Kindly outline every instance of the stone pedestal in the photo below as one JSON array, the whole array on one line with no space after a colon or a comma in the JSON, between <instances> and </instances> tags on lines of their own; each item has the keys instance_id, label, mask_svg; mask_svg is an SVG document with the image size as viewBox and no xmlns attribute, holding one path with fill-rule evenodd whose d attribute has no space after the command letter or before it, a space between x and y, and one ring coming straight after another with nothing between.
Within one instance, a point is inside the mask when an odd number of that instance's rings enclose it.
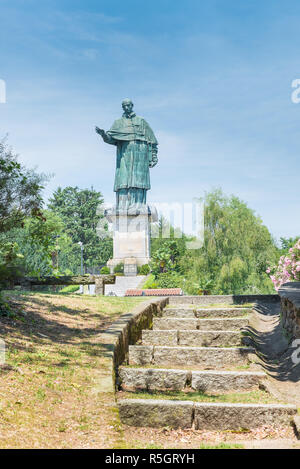
<instances>
[{"instance_id":1,"label":"stone pedestal","mask_svg":"<svg viewBox=\"0 0 300 469\"><path fill-rule=\"evenodd\" d=\"M134 213L130 212L119 212L114 209L107 210L105 214L108 221L113 224L113 259L109 260L107 264L112 274L115 266L120 263L124 263L124 275L137 275L137 267L146 264L150 262L150 223L157 221L157 213L155 208L145 206L145 210L139 210Z\"/></svg>"}]
</instances>

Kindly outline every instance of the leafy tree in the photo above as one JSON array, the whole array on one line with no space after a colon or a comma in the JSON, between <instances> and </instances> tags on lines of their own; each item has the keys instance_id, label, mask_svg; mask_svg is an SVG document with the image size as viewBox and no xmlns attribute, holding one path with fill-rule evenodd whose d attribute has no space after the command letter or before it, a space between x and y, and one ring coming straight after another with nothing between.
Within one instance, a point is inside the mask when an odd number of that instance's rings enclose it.
<instances>
[{"instance_id":1,"label":"leafy tree","mask_svg":"<svg viewBox=\"0 0 300 469\"><path fill-rule=\"evenodd\" d=\"M281 248L280 250L280 254L283 255L287 254L289 251L289 249L293 248L297 242L300 238L300 236L297 236L295 237L286 238L282 237L280 239Z\"/></svg>"},{"instance_id":2,"label":"leafy tree","mask_svg":"<svg viewBox=\"0 0 300 469\"><path fill-rule=\"evenodd\" d=\"M152 257L155 256L157 250L161 249L162 245L166 246L170 246L169 241L172 241L172 247L174 254L176 249L176 257L181 257L185 255L186 249L186 242L190 240L191 238L187 236L178 228L174 228L168 221L165 217L161 215L156 225L152 226L151 249L151 253Z\"/></svg>"},{"instance_id":3,"label":"leafy tree","mask_svg":"<svg viewBox=\"0 0 300 469\"><path fill-rule=\"evenodd\" d=\"M210 281L213 293L221 294L265 293L274 291L272 285L265 272L270 262L275 261L278 257L278 250L274 241L267 228L263 225L262 221L246 203L234 196L226 197L221 190L217 189L205 195L205 228L204 245L201 249L187 252L185 256L179 260L181 271L185 273L189 285L187 289L191 291L194 287L195 282L204 281Z\"/></svg>"},{"instance_id":4,"label":"leafy tree","mask_svg":"<svg viewBox=\"0 0 300 469\"><path fill-rule=\"evenodd\" d=\"M43 188L43 184L47 178L46 176L27 169L18 162L17 157L8 146L5 140L0 141L0 233L8 232L11 228L22 226L24 219L28 216L42 217L41 210L43 203L41 195L41 191Z\"/></svg>"},{"instance_id":5,"label":"leafy tree","mask_svg":"<svg viewBox=\"0 0 300 469\"><path fill-rule=\"evenodd\" d=\"M74 245L78 245L78 242L82 242L84 247L83 256L85 268L96 266L106 263L108 259L112 256L112 240L108 237L100 238L97 233L97 227L99 222L103 217L99 210L104 202L101 192L97 192L93 188L89 189L81 189L69 186L63 189L59 187L54 193L48 205L49 209L60 216L66 228L66 232L71 239Z\"/></svg>"},{"instance_id":6,"label":"leafy tree","mask_svg":"<svg viewBox=\"0 0 300 469\"><path fill-rule=\"evenodd\" d=\"M156 249L156 250L152 256L151 269L156 278L160 273L165 273L169 271L176 270L177 266L177 260L179 256L179 250L176 241L173 239L169 240L164 240L160 248Z\"/></svg>"},{"instance_id":7,"label":"leafy tree","mask_svg":"<svg viewBox=\"0 0 300 469\"><path fill-rule=\"evenodd\" d=\"M9 231L5 236L6 241L10 242L15 241L19 246L19 251L23 258L22 269L24 275L35 275L66 274L77 273L80 266L80 253L79 246L74 247L71 238L66 234L64 223L58 215L48 210L43 210L43 219L28 217L23 224L23 228L16 228Z\"/></svg>"},{"instance_id":8,"label":"leafy tree","mask_svg":"<svg viewBox=\"0 0 300 469\"><path fill-rule=\"evenodd\" d=\"M6 140L0 141L0 289L12 282L14 276L20 274L21 260L23 257L19 251L19 247L16 240L7 240L5 234L11 230L23 226L26 217L31 216L36 218L43 219L41 210L43 203L41 195L43 184L47 179L46 175L38 174L32 170L27 169L19 163L17 157L7 145ZM0 291L0 313L5 312L6 306Z\"/></svg>"}]
</instances>

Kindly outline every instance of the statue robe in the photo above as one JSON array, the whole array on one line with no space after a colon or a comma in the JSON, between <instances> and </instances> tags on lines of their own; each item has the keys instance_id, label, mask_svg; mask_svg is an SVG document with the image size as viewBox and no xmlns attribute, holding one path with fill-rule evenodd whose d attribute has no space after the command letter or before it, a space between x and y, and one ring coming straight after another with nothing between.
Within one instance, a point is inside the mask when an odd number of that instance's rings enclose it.
<instances>
[{"instance_id":1,"label":"statue robe","mask_svg":"<svg viewBox=\"0 0 300 469\"><path fill-rule=\"evenodd\" d=\"M115 121L110 130L106 133L107 137L105 139L106 142L117 146L117 153L116 170L114 188L115 192L125 189L131 189L135 188L139 189L150 190L150 184L149 165L153 160L153 156L156 156L158 143L152 130L148 124L143 118L139 117L132 113L128 119L123 113L123 117Z\"/></svg>"}]
</instances>

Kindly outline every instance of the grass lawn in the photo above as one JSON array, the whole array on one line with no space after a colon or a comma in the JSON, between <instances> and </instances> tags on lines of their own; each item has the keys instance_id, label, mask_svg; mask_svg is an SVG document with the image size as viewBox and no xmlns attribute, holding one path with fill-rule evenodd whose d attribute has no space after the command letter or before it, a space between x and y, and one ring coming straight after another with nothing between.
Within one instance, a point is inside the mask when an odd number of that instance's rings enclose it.
<instances>
[{"instance_id":1,"label":"grass lawn","mask_svg":"<svg viewBox=\"0 0 300 469\"><path fill-rule=\"evenodd\" d=\"M6 296L13 302L14 315L0 318L0 337L6 341L6 364L0 368L0 448L112 448L118 446L121 436L114 398L110 393L99 393L98 384L101 379L101 372L110 366L99 338L99 333L103 331L123 313L128 311L145 299L138 298L91 297L72 294L53 294L14 292L7 292Z\"/></svg>"}]
</instances>

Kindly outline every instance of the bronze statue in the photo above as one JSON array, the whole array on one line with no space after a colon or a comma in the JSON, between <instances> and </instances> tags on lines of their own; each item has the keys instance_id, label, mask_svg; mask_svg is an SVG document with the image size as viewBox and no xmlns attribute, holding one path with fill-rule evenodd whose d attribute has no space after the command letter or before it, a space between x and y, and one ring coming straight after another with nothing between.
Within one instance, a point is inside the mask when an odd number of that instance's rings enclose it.
<instances>
[{"instance_id":1,"label":"bronze statue","mask_svg":"<svg viewBox=\"0 0 300 469\"><path fill-rule=\"evenodd\" d=\"M102 129L96 127L96 132L102 136L104 142L117 146L117 156L114 189L116 193L116 209L119 211L131 212L133 213L146 207L146 196L147 192L150 188L150 178L149 169L155 166L158 161L157 155L158 149L158 143L152 130L146 121L133 112L133 104L131 100L125 99L122 103L122 107L124 112L122 117L114 122L110 130L106 132Z\"/></svg>"}]
</instances>

